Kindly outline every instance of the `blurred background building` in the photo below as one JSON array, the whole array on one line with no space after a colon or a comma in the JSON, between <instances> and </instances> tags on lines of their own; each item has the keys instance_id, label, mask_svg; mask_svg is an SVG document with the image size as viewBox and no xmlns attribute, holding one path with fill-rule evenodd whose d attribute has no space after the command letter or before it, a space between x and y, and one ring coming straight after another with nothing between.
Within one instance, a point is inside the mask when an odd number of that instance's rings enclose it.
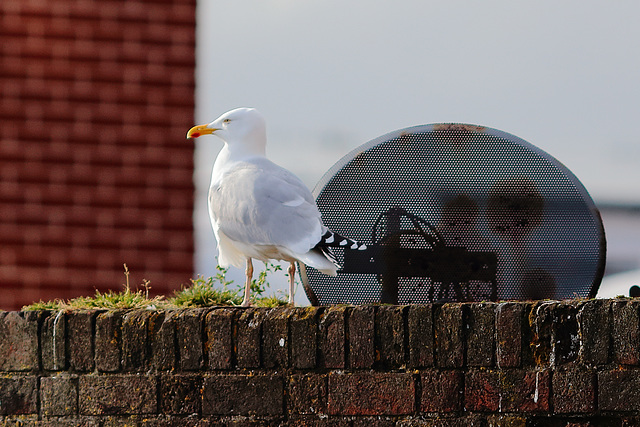
<instances>
[{"instance_id":1,"label":"blurred background building","mask_svg":"<svg viewBox=\"0 0 640 427\"><path fill-rule=\"evenodd\" d=\"M125 280L123 264L128 265L132 285L148 279L153 293L167 293L187 282L193 271L192 209L193 205L193 145L184 139L185 131L193 124L194 94L195 0L137 1L99 0L2 0L0 10L0 309L16 309L35 301L95 294L95 290L120 289Z\"/></svg>"}]
</instances>

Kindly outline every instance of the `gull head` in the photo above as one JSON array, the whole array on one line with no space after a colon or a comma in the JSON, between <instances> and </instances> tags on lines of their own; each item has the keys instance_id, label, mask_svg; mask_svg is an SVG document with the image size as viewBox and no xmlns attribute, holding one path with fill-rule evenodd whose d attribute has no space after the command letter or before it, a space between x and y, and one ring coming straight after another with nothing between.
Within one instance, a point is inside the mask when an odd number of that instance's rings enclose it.
<instances>
[{"instance_id":1,"label":"gull head","mask_svg":"<svg viewBox=\"0 0 640 427\"><path fill-rule=\"evenodd\" d=\"M211 123L192 127L187 133L187 138L192 139L205 135L212 134L218 137L230 145L235 144L239 144L252 145L259 144L263 146L266 142L266 126L265 121L262 115L258 110L251 108L237 108L223 114Z\"/></svg>"}]
</instances>

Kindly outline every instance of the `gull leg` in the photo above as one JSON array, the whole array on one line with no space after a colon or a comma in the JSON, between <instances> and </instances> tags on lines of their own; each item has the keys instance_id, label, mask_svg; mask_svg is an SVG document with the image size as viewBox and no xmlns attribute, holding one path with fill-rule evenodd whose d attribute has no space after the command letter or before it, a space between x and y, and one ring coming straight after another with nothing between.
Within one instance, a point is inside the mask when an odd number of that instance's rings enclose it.
<instances>
[{"instance_id":1,"label":"gull leg","mask_svg":"<svg viewBox=\"0 0 640 427\"><path fill-rule=\"evenodd\" d=\"M244 298L241 307L250 307L250 289L252 280L253 270L252 259L247 257L246 264L246 271L245 269L246 278L244 294Z\"/></svg>"},{"instance_id":2,"label":"gull leg","mask_svg":"<svg viewBox=\"0 0 640 427\"><path fill-rule=\"evenodd\" d=\"M289 279L289 295L288 304L290 305L294 305L294 294L295 290L294 288L294 284L296 269L295 262L290 262L290 265L288 269Z\"/></svg>"}]
</instances>

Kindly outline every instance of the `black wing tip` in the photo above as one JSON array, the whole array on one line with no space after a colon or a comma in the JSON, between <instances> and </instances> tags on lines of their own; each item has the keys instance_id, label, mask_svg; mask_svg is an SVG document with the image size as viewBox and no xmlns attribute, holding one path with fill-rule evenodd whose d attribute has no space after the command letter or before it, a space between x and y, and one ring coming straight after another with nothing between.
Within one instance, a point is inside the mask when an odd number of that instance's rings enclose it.
<instances>
[{"instance_id":1,"label":"black wing tip","mask_svg":"<svg viewBox=\"0 0 640 427\"><path fill-rule=\"evenodd\" d=\"M358 242L354 240L340 235L328 229L323 236L317 246L324 247L348 247L353 250L365 250L367 246Z\"/></svg>"},{"instance_id":2,"label":"black wing tip","mask_svg":"<svg viewBox=\"0 0 640 427\"><path fill-rule=\"evenodd\" d=\"M342 268L337 258L332 249L335 247L341 247L345 248L347 247L352 250L363 250L367 249L367 246L349 238L340 235L328 229L323 235L319 243L313 248L320 252L338 268Z\"/></svg>"}]
</instances>

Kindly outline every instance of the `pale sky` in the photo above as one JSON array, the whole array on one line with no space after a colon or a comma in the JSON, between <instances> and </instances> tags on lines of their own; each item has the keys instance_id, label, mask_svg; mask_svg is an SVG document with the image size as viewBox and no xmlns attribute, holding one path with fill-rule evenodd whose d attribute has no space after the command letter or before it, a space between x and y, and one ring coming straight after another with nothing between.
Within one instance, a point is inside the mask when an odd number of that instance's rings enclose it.
<instances>
[{"instance_id":1,"label":"pale sky","mask_svg":"<svg viewBox=\"0 0 640 427\"><path fill-rule=\"evenodd\" d=\"M552 154L573 171L597 201L640 202L638 161L640 153L636 126L640 112L640 25L640 3L632 1L538 1L534 2L506 1L338 1L236 0L229 2L204 0L198 1L196 122L209 122L225 111L241 106L257 107L267 118L270 159L299 175L312 189L323 173L350 150L378 136L407 126L443 122L460 122L484 125L514 134ZM211 167L222 142L213 137L197 140L196 179L199 191L196 208L196 273L213 275L210 249L215 243L206 214L205 201Z\"/></svg>"}]
</instances>

